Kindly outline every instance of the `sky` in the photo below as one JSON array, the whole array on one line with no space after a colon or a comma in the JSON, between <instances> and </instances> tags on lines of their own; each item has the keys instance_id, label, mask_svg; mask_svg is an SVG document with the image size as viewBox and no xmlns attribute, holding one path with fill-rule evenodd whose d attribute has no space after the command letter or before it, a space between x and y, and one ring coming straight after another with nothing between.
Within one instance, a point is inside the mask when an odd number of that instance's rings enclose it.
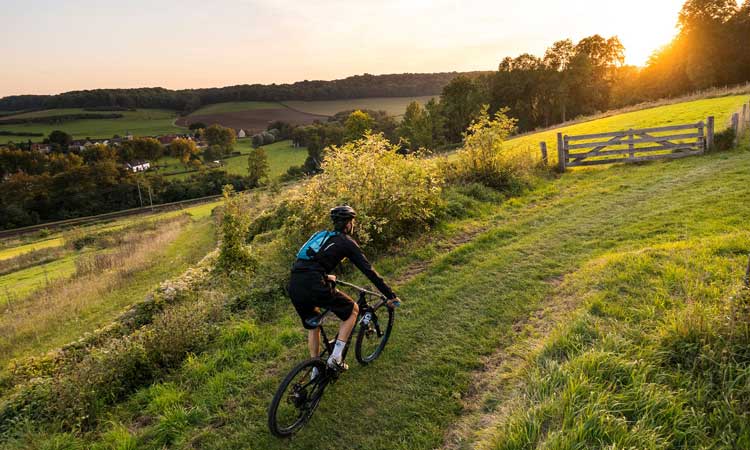
<instances>
[{"instance_id":1,"label":"sky","mask_svg":"<svg viewBox=\"0 0 750 450\"><path fill-rule=\"evenodd\" d=\"M466 0L462 1L352 0L214 0L210 2L191 0L131 0L127 1L89 0L2 0L2 20L0 24L0 96L23 94L50 94L81 89L159 86L174 89L261 83L285 83L309 79L337 79L362 73L381 74L390 73L495 70L502 58L528 52L540 56L554 41L566 38L577 40L593 34L619 37L626 49L626 64L643 65L654 50L668 43L676 33L677 14L685 0Z\"/></svg>"}]
</instances>

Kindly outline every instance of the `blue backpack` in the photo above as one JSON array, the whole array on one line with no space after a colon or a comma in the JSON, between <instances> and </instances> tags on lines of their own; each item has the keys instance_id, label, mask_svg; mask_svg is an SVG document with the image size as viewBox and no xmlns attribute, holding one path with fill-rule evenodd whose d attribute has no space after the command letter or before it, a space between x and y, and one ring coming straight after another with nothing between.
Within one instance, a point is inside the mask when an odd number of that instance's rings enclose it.
<instances>
[{"instance_id":1,"label":"blue backpack","mask_svg":"<svg viewBox=\"0 0 750 450\"><path fill-rule=\"evenodd\" d=\"M297 254L297 259L308 260L313 260L321 249L329 237L337 236L340 233L336 231L327 231L320 231L312 235L309 239L299 250Z\"/></svg>"}]
</instances>

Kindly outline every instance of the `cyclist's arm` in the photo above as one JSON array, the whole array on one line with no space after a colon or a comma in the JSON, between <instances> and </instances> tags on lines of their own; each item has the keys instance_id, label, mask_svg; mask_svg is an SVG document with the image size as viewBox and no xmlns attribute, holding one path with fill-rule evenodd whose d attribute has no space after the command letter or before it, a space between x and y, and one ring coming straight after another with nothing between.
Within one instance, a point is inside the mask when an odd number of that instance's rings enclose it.
<instances>
[{"instance_id":1,"label":"cyclist's arm","mask_svg":"<svg viewBox=\"0 0 750 450\"><path fill-rule=\"evenodd\" d=\"M374 269L358 245L353 240L349 240L349 250L348 258L376 287L386 298L390 299L396 297L396 296L380 275Z\"/></svg>"}]
</instances>

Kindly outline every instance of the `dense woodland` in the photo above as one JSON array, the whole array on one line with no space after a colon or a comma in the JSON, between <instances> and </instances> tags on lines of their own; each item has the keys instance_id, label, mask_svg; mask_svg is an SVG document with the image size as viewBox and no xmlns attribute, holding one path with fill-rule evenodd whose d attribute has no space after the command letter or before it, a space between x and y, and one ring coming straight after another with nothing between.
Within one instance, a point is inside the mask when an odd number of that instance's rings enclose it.
<instances>
[{"instance_id":1,"label":"dense woodland","mask_svg":"<svg viewBox=\"0 0 750 450\"><path fill-rule=\"evenodd\" d=\"M20 95L0 98L0 111L29 110L27 109L116 107L127 108L160 108L186 112L194 111L203 105L223 102L240 101L330 100L373 97L396 97L434 95L439 94L444 86L460 73L454 72L423 74L356 75L339 80L325 81L318 80L312 81L307 80L289 84L253 85L241 85L218 88L172 90L161 88L115 89L101 89L69 92L56 95ZM465 75L474 76L480 73L466 73Z\"/></svg>"}]
</instances>

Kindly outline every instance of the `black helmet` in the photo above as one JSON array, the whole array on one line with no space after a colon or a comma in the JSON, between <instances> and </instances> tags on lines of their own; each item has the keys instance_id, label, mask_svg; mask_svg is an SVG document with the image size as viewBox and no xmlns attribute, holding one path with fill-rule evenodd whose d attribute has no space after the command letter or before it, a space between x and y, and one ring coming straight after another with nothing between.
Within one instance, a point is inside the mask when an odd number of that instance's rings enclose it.
<instances>
[{"instance_id":1,"label":"black helmet","mask_svg":"<svg viewBox=\"0 0 750 450\"><path fill-rule=\"evenodd\" d=\"M356 211L351 207L347 205L343 205L332 208L330 211L330 215L331 219L334 223L341 222L345 222L350 220L356 217Z\"/></svg>"}]
</instances>

